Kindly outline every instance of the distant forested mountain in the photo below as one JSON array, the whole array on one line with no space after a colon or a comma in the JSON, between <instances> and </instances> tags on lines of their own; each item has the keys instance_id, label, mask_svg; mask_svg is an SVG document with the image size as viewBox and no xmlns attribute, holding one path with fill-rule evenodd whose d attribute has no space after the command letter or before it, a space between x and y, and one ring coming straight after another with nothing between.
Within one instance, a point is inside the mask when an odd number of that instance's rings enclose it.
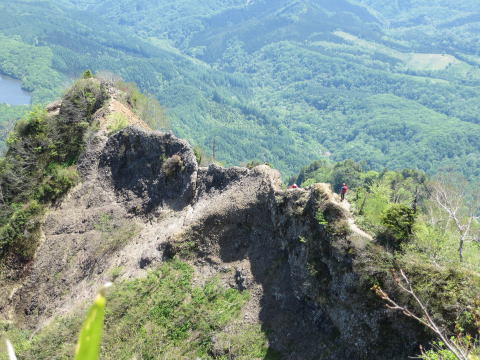
<instances>
[{"instance_id":1,"label":"distant forested mountain","mask_svg":"<svg viewBox=\"0 0 480 360\"><path fill-rule=\"evenodd\" d=\"M15 1L0 0L0 71L22 79L26 88L33 91L34 102L44 102L55 98L72 77L89 68L95 71L108 70L138 84L143 90L155 94L167 109L175 132L209 151L215 142L217 157L227 164L236 164L254 159L269 162L289 175L317 158L364 161L366 167L378 169L416 167L429 172L445 169L460 171L472 179L480 177L480 4L471 0L458 2L443 0L399 0L387 2L378 0L220 0L196 1L105 0Z\"/></svg>"}]
</instances>

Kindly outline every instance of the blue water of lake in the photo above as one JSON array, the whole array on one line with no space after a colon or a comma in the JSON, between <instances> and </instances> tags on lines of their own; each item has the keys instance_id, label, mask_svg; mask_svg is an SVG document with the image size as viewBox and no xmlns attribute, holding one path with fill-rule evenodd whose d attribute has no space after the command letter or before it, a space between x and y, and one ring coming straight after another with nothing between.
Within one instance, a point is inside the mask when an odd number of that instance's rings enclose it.
<instances>
[{"instance_id":1,"label":"blue water of lake","mask_svg":"<svg viewBox=\"0 0 480 360\"><path fill-rule=\"evenodd\" d=\"M2 74L0 74L0 104L19 105L27 105L31 103L31 97L30 93L26 91L21 88L21 81L12 78Z\"/></svg>"}]
</instances>

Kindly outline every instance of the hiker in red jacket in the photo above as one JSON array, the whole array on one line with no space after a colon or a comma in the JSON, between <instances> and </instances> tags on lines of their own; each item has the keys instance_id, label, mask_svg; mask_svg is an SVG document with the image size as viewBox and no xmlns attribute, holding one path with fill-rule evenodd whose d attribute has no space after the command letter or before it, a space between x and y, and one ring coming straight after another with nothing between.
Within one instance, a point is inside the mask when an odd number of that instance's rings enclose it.
<instances>
[{"instance_id":1,"label":"hiker in red jacket","mask_svg":"<svg viewBox=\"0 0 480 360\"><path fill-rule=\"evenodd\" d=\"M341 194L341 200L342 202L345 198L345 194L346 194L348 190L348 186L344 183L342 185L340 196Z\"/></svg>"}]
</instances>

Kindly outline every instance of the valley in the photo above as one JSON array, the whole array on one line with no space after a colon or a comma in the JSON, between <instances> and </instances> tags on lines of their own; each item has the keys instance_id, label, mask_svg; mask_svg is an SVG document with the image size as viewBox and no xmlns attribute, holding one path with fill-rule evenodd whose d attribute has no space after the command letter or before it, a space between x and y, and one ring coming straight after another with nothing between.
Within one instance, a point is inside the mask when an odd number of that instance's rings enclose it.
<instances>
[{"instance_id":1,"label":"valley","mask_svg":"<svg viewBox=\"0 0 480 360\"><path fill-rule=\"evenodd\" d=\"M208 1L200 5L187 0L175 3L125 0L94 2L65 0L52 7L20 0L15 6L0 0L2 10L0 32L6 39L0 53L0 70L22 79L24 86L31 91L34 103L51 101L70 80L86 69L110 71L138 84L142 90L155 95L166 109L175 133L190 140L210 154L215 143L217 159L228 165L241 164L252 160L271 163L287 177L295 173L303 166L325 154L333 161L348 159L365 160L370 169L416 167L432 174L440 170L459 171L474 182L480 175L479 65L475 42L475 18L468 18L478 9L475 3L460 4L447 16L443 5L431 5L421 2L400 2L393 7L372 1L349 2L307 1ZM31 66L21 63L9 47L36 54ZM46 13L56 26L39 20L39 13ZM401 21L392 21L391 14L399 12ZM431 20L417 20L431 13ZM461 34L468 34L468 42Z\"/></svg>"},{"instance_id":2,"label":"valley","mask_svg":"<svg viewBox=\"0 0 480 360\"><path fill-rule=\"evenodd\" d=\"M20 359L71 359L86 306L104 281L115 283L107 301L102 359L214 359L218 360L339 359L478 359L480 267L480 196L480 5L477 1L377 0L157 0L0 0L0 191L0 287L0 331L13 341ZM408 315L385 307L388 297L425 319L431 318L445 338ZM402 291L402 272L411 280L411 292ZM453 345L470 354L458 357L445 347ZM346 204L336 193L347 183Z\"/></svg>"}]
</instances>

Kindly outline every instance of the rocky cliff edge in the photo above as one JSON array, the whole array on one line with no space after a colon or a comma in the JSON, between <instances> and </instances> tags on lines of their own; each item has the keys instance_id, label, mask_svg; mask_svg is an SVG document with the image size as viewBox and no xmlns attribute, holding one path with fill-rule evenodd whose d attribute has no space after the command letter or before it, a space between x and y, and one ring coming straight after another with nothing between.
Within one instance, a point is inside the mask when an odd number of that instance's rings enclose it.
<instances>
[{"instance_id":1,"label":"rocky cliff edge","mask_svg":"<svg viewBox=\"0 0 480 360\"><path fill-rule=\"evenodd\" d=\"M350 214L327 184L317 184L306 189L282 190L280 175L277 171L265 165L249 169L237 167L223 168L213 164L208 167L199 167L190 144L168 133L152 131L127 108L113 97L96 115L101 125L97 133L91 137L78 165L81 181L57 206L49 211L42 226L43 240L22 282L11 287L2 296L2 312L5 317L22 321L29 327L42 326L54 315L68 312L92 297L98 287L106 281L139 277L162 262L177 256L195 265L195 282L201 283L213 275L218 276L224 285L251 292L250 299L242 314L242 321L262 324L272 348L289 354L289 359L388 359L405 358L416 342L416 327L382 307L368 288L361 272L371 239L354 225ZM132 125L110 135L107 122L114 111L122 111Z\"/></svg>"}]
</instances>

